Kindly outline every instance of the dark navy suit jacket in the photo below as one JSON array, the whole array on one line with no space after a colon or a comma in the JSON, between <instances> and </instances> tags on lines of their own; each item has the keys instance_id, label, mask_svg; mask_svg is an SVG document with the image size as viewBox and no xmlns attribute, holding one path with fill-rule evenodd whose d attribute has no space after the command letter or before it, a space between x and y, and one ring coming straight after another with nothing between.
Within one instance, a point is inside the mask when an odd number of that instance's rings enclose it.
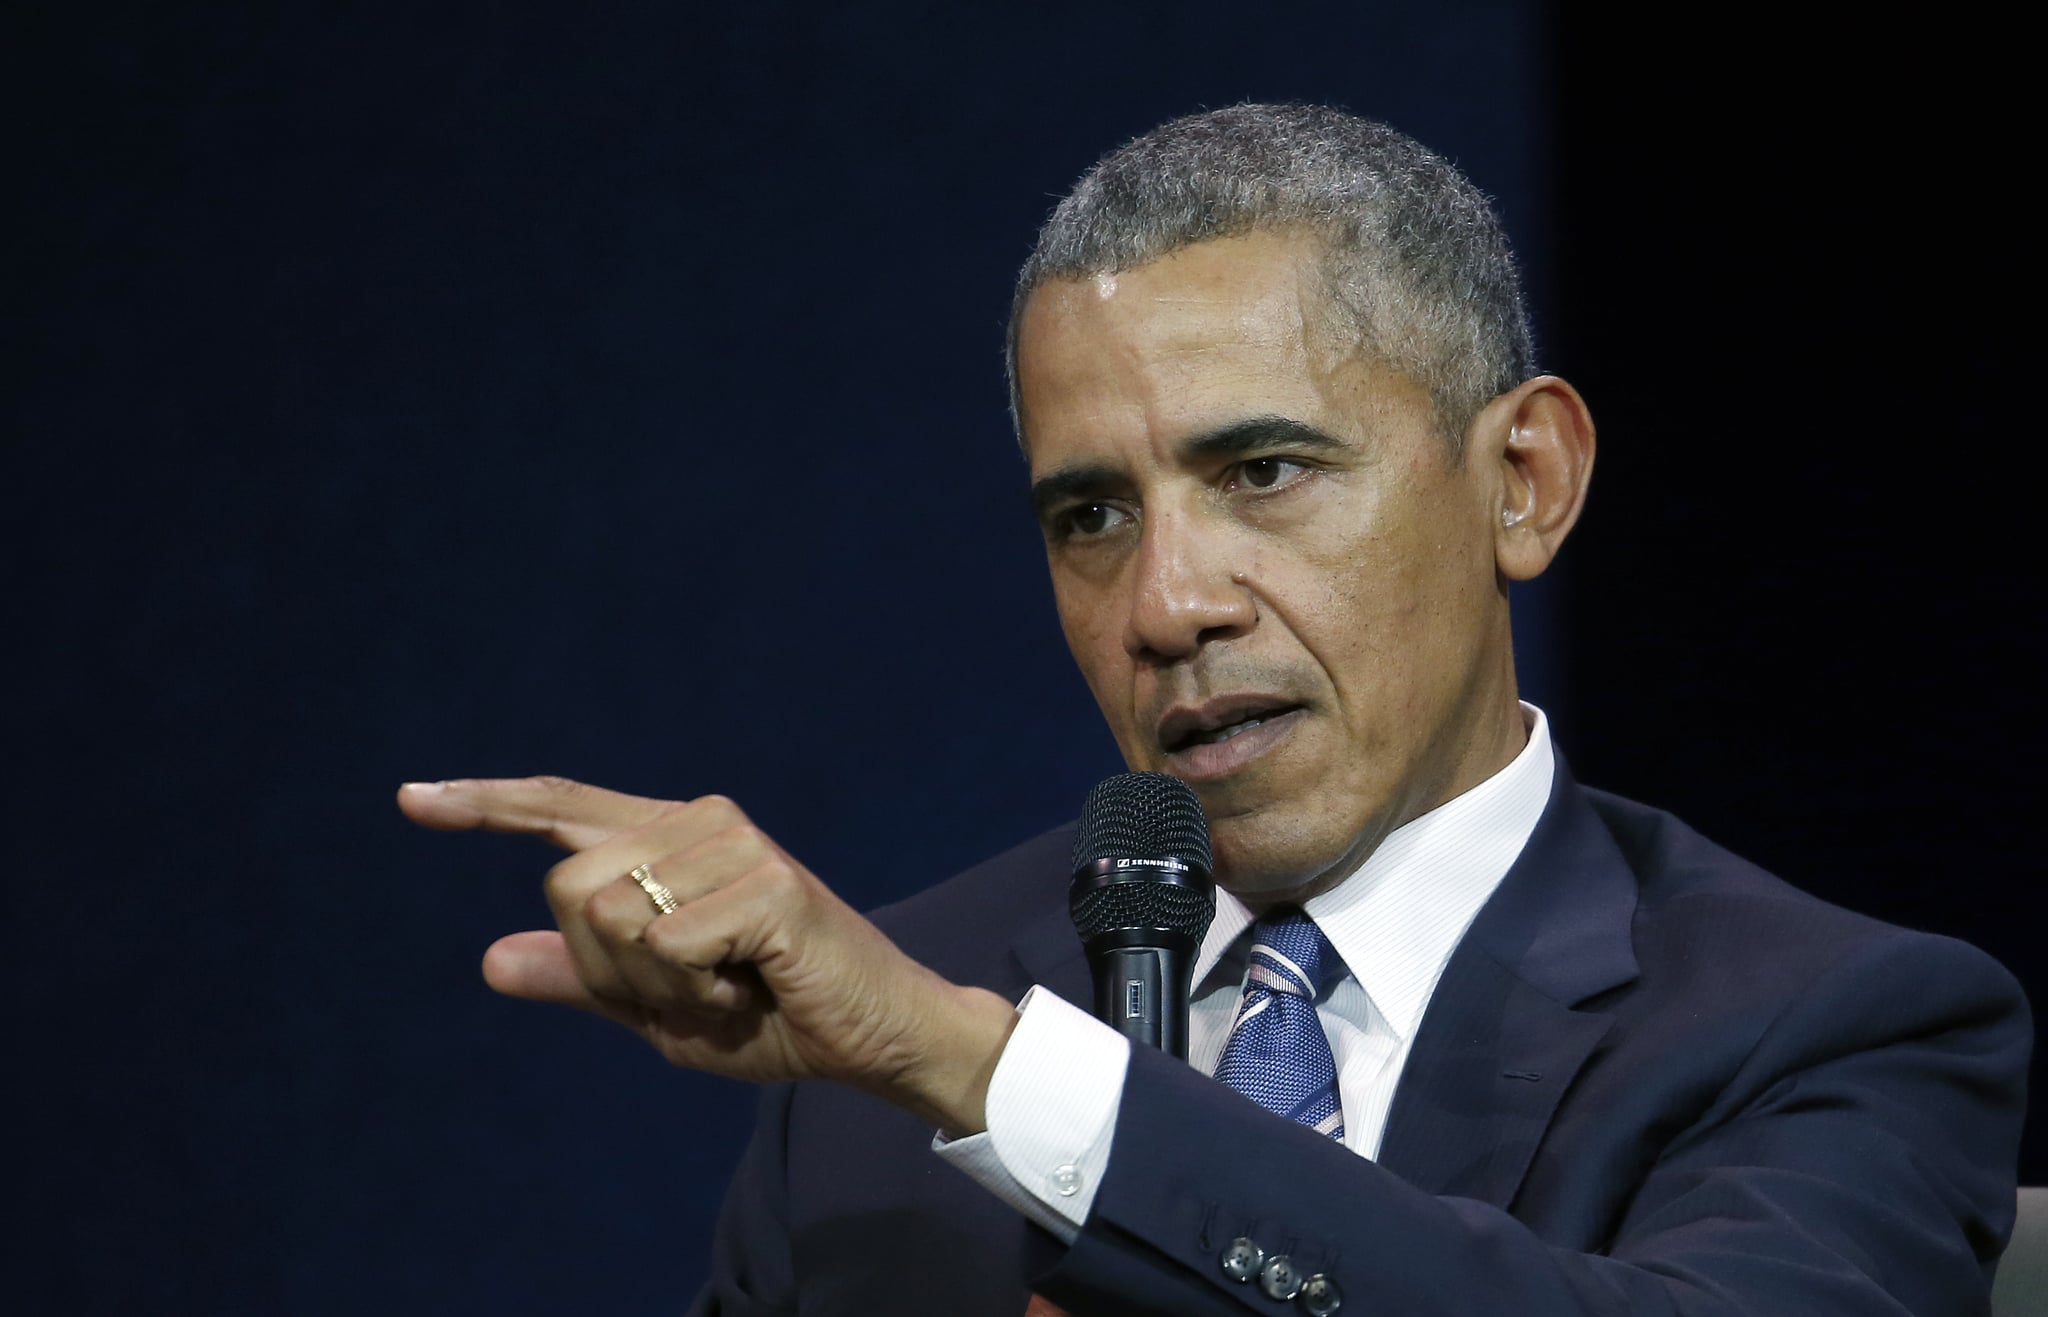
<instances>
[{"instance_id":1,"label":"dark navy suit jacket","mask_svg":"<svg viewBox=\"0 0 2048 1317\"><path fill-rule=\"evenodd\" d=\"M1803 895L1658 811L1575 785L1560 762L1552 797L1530 842L1456 950L1421 1023L1375 1163L1262 1109L1164 1054L1133 1053L1106 1175L1079 1240L1065 1247L929 1152L930 1128L873 1098L824 1083L772 1089L721 1218L710 1284L693 1311L706 1314L914 1314L1019 1317L1033 1289L1077 1315L1290 1313L1295 1309L1223 1274L1218 1254L1240 1235L1338 1282L1347 1314L1961 1314L1986 1312L1991 1265L2010 1229L2030 1023L2017 984L1987 956L1953 940L1899 930ZM1090 977L1064 910L1070 831L1053 832L876 916L902 947L949 978L1016 997L1036 982L1086 1006Z\"/></svg>"}]
</instances>

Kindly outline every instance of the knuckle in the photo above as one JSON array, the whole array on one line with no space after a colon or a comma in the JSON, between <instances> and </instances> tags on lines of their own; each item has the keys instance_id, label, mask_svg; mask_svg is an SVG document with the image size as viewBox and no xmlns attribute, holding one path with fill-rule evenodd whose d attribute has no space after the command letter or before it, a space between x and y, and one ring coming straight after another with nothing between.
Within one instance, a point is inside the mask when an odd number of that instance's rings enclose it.
<instances>
[{"instance_id":1,"label":"knuckle","mask_svg":"<svg viewBox=\"0 0 2048 1317\"><path fill-rule=\"evenodd\" d=\"M587 790L585 784L562 776L549 774L536 776L528 780L543 790L551 794L563 797L570 797Z\"/></svg>"},{"instance_id":2,"label":"knuckle","mask_svg":"<svg viewBox=\"0 0 2048 1317\"><path fill-rule=\"evenodd\" d=\"M565 860L549 868L543 878L543 890L552 905L559 907L573 901L576 895L578 884L577 876L569 861Z\"/></svg>"},{"instance_id":3,"label":"knuckle","mask_svg":"<svg viewBox=\"0 0 2048 1317\"><path fill-rule=\"evenodd\" d=\"M729 826L748 822L745 813L731 798L718 794L710 794L688 802L687 808L709 822Z\"/></svg>"},{"instance_id":4,"label":"knuckle","mask_svg":"<svg viewBox=\"0 0 2048 1317\"><path fill-rule=\"evenodd\" d=\"M641 932L640 937L644 945L659 958L665 958L664 954L674 948L678 932L669 925L673 922L663 918L657 918L647 924Z\"/></svg>"},{"instance_id":5,"label":"knuckle","mask_svg":"<svg viewBox=\"0 0 2048 1317\"><path fill-rule=\"evenodd\" d=\"M766 850L772 850L764 831L743 816L725 821L706 836L701 845L703 853L708 857L714 856L730 872L749 865Z\"/></svg>"},{"instance_id":6,"label":"knuckle","mask_svg":"<svg viewBox=\"0 0 2048 1317\"><path fill-rule=\"evenodd\" d=\"M655 920L642 931L642 939L650 951L667 966L671 973L681 973L687 964L686 952L695 944L693 932L684 926L684 921Z\"/></svg>"},{"instance_id":7,"label":"knuckle","mask_svg":"<svg viewBox=\"0 0 2048 1317\"><path fill-rule=\"evenodd\" d=\"M794 865L778 852L771 852L760 859L748 872L747 880L753 883L765 885L772 889L786 889L796 885L799 875Z\"/></svg>"},{"instance_id":8,"label":"knuckle","mask_svg":"<svg viewBox=\"0 0 2048 1317\"><path fill-rule=\"evenodd\" d=\"M599 933L607 933L619 922L617 902L611 899L612 894L609 888L602 888L589 894L580 907L581 917L588 926Z\"/></svg>"}]
</instances>

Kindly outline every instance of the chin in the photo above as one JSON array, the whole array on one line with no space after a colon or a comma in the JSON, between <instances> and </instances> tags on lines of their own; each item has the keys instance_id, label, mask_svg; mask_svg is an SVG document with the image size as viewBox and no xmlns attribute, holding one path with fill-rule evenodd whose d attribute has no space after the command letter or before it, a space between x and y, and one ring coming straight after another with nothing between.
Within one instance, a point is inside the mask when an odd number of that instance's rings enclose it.
<instances>
[{"instance_id":1,"label":"chin","mask_svg":"<svg viewBox=\"0 0 2048 1317\"><path fill-rule=\"evenodd\" d=\"M1312 817L1277 817L1271 810L1222 818L1212 823L1212 841L1218 885L1254 905L1289 899L1304 899L1342 879L1357 862L1350 854L1353 834L1331 835L1344 830Z\"/></svg>"}]
</instances>

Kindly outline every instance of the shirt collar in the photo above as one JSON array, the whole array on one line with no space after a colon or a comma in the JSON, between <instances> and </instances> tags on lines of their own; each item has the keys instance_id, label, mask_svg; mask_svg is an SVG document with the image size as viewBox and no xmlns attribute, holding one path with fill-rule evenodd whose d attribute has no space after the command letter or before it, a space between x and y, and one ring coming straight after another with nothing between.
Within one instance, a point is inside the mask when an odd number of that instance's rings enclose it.
<instances>
[{"instance_id":1,"label":"shirt collar","mask_svg":"<svg viewBox=\"0 0 2048 1317\"><path fill-rule=\"evenodd\" d=\"M1468 926L1524 848L1549 798L1555 763L1544 713L1526 702L1520 705L1529 729L1526 745L1506 767L1475 787L1398 828L1345 880L1305 904L1305 911L1322 930L1381 1015L1402 1038L1411 1038L1445 965ZM1223 962L1254 918L1236 896L1218 888L1215 916L1197 959L1193 980L1199 985Z\"/></svg>"}]
</instances>

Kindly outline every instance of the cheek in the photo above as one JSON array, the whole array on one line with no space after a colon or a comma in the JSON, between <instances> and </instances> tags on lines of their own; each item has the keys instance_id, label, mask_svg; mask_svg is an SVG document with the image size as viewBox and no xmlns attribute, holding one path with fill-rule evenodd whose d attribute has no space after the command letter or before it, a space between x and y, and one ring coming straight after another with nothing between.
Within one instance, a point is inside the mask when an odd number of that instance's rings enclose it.
<instances>
[{"instance_id":1,"label":"cheek","mask_svg":"<svg viewBox=\"0 0 2048 1317\"><path fill-rule=\"evenodd\" d=\"M1455 681L1461 651L1469 647L1475 575L1467 545L1430 534L1427 524L1408 520L1368 522L1370 529L1339 544L1330 544L1301 566L1305 588L1297 594L1299 626L1337 690L1350 721L1363 723L1362 733L1383 730L1390 714L1410 715L1435 700L1435 688L1444 681Z\"/></svg>"},{"instance_id":2,"label":"cheek","mask_svg":"<svg viewBox=\"0 0 2048 1317\"><path fill-rule=\"evenodd\" d=\"M1055 572L1053 578L1055 607L1063 634L1073 655L1086 671L1089 666L1090 656L1098 649L1105 630L1105 610L1097 593L1075 583L1069 575Z\"/></svg>"},{"instance_id":3,"label":"cheek","mask_svg":"<svg viewBox=\"0 0 2048 1317\"><path fill-rule=\"evenodd\" d=\"M1054 588L1056 609L1069 651L1111 724L1116 726L1123 655L1121 621L1105 603L1102 593L1055 577Z\"/></svg>"}]
</instances>

